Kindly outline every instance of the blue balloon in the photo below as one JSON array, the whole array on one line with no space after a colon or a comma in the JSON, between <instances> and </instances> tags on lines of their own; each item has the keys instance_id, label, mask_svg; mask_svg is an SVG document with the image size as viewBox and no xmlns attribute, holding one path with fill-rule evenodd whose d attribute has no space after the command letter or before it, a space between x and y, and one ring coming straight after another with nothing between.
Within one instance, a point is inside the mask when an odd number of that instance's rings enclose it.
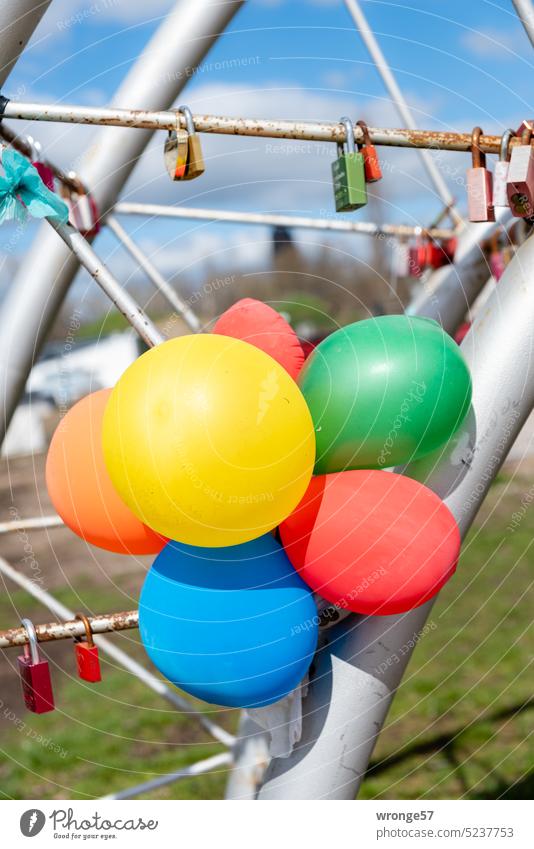
<instances>
[{"instance_id":1,"label":"blue balloon","mask_svg":"<svg viewBox=\"0 0 534 849\"><path fill-rule=\"evenodd\" d=\"M139 607L139 623L141 639L150 658L163 675L179 688L207 702L230 707L261 707L280 700L298 685L309 668L317 644L318 628L317 610L311 592L294 570L282 547L268 534L249 542L231 547L203 548L170 541L160 553L149 571L142 589Z\"/></svg>"}]
</instances>

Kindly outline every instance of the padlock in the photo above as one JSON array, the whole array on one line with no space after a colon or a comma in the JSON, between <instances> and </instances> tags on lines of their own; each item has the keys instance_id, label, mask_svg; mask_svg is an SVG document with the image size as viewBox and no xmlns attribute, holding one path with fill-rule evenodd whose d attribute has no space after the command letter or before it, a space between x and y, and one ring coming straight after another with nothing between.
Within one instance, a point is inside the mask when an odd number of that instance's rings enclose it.
<instances>
[{"instance_id":1,"label":"padlock","mask_svg":"<svg viewBox=\"0 0 534 849\"><path fill-rule=\"evenodd\" d=\"M101 681L101 673L98 648L94 643L92 631L90 623L87 617L82 613L77 613L75 618L81 620L84 625L86 633L86 639L75 642L75 652L79 677L83 680L93 683Z\"/></svg>"},{"instance_id":2,"label":"padlock","mask_svg":"<svg viewBox=\"0 0 534 849\"><path fill-rule=\"evenodd\" d=\"M443 247L440 243L431 240L427 243L426 266L436 270L446 265L449 261Z\"/></svg>"},{"instance_id":3,"label":"padlock","mask_svg":"<svg viewBox=\"0 0 534 849\"><path fill-rule=\"evenodd\" d=\"M534 119L524 119L521 124L516 130L514 136L521 137L524 131L527 130L534 132Z\"/></svg>"},{"instance_id":4,"label":"padlock","mask_svg":"<svg viewBox=\"0 0 534 849\"><path fill-rule=\"evenodd\" d=\"M363 145L358 145L359 149L363 156L364 162L365 178L368 183L379 181L382 177L382 174L376 149L371 141L367 124L363 121L358 121L357 125L361 128L364 139Z\"/></svg>"},{"instance_id":5,"label":"padlock","mask_svg":"<svg viewBox=\"0 0 534 849\"><path fill-rule=\"evenodd\" d=\"M534 215L534 151L531 144L532 130L527 128L523 132L521 145L517 145L512 148L507 183L507 194L511 212L514 217L529 218Z\"/></svg>"},{"instance_id":6,"label":"padlock","mask_svg":"<svg viewBox=\"0 0 534 849\"><path fill-rule=\"evenodd\" d=\"M346 133L346 153L342 144L337 144L338 157L332 164L332 174L333 178L336 212L352 211L367 204L367 194L365 176L364 159L362 154L356 151L353 124L349 118L342 118L340 123L344 125Z\"/></svg>"},{"instance_id":7,"label":"padlock","mask_svg":"<svg viewBox=\"0 0 534 849\"><path fill-rule=\"evenodd\" d=\"M195 130L193 119L190 109L186 106L180 106L177 111L185 116L186 124L186 130L188 137L188 155L185 173L182 179L187 180L193 179L204 173L205 168L200 139Z\"/></svg>"},{"instance_id":8,"label":"padlock","mask_svg":"<svg viewBox=\"0 0 534 849\"><path fill-rule=\"evenodd\" d=\"M486 169L486 155L480 150L479 141L483 130L479 127L474 127L472 134L472 157L473 167L467 171L468 215L470 222L478 222L495 221L495 216L492 201L492 173Z\"/></svg>"},{"instance_id":9,"label":"padlock","mask_svg":"<svg viewBox=\"0 0 534 849\"><path fill-rule=\"evenodd\" d=\"M78 192L62 183L60 193L69 208L69 221L80 233L85 238L92 238L98 234L100 230L99 212L93 197L87 190L74 172L69 172L68 177L79 186Z\"/></svg>"},{"instance_id":10,"label":"padlock","mask_svg":"<svg viewBox=\"0 0 534 849\"><path fill-rule=\"evenodd\" d=\"M169 131L164 147L164 158L165 166L170 177L174 181L184 179L187 164L189 148L189 137L187 131L181 128L177 117L177 124L176 129Z\"/></svg>"},{"instance_id":11,"label":"padlock","mask_svg":"<svg viewBox=\"0 0 534 849\"><path fill-rule=\"evenodd\" d=\"M412 246L409 250L409 275L415 277L421 277L426 267L427 255L427 247L425 241L421 241L420 237L418 237L415 246Z\"/></svg>"},{"instance_id":12,"label":"padlock","mask_svg":"<svg viewBox=\"0 0 534 849\"><path fill-rule=\"evenodd\" d=\"M42 148L39 142L28 135L26 138L31 150L31 156L32 164L38 172L45 186L51 191L55 191L55 175L51 168L42 161Z\"/></svg>"},{"instance_id":13,"label":"padlock","mask_svg":"<svg viewBox=\"0 0 534 849\"><path fill-rule=\"evenodd\" d=\"M34 713L40 714L48 712L54 709L54 701L49 666L46 660L41 659L39 652L36 632L32 622L23 618L22 623L27 632L29 643L24 646L24 654L17 659L22 686L24 701L27 709Z\"/></svg>"},{"instance_id":14,"label":"padlock","mask_svg":"<svg viewBox=\"0 0 534 849\"><path fill-rule=\"evenodd\" d=\"M499 160L495 164L493 184L493 207L508 207L507 182L509 170L510 154L509 146L510 140L514 135L513 130L509 129L503 133L501 140Z\"/></svg>"}]
</instances>

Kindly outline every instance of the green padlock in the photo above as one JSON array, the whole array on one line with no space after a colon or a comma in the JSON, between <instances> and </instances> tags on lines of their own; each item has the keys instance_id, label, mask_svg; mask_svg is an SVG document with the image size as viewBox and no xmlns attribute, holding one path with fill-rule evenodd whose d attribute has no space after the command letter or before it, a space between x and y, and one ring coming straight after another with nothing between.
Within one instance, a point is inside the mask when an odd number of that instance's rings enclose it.
<instances>
[{"instance_id":1,"label":"green padlock","mask_svg":"<svg viewBox=\"0 0 534 849\"><path fill-rule=\"evenodd\" d=\"M336 212L343 212L355 210L367 204L367 196L364 160L363 154L357 151L354 138L354 130L352 122L349 118L343 117L340 122L346 129L346 153L342 144L338 144L338 158L332 163L332 167Z\"/></svg>"}]
</instances>

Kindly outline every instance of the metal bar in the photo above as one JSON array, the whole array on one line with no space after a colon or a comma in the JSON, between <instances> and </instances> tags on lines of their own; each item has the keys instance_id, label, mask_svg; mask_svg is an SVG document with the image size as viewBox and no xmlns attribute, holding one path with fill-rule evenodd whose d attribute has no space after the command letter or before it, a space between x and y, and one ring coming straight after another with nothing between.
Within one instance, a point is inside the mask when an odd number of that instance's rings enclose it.
<instances>
[{"instance_id":1,"label":"metal bar","mask_svg":"<svg viewBox=\"0 0 534 849\"><path fill-rule=\"evenodd\" d=\"M404 615L390 616L349 617L326 633L327 647L318 654L307 697L303 703L304 722L302 739L289 759L272 761L260 798L314 798L353 799L364 776L373 747L411 654L405 647L416 645L432 606L430 602ZM464 538L494 478L534 405L534 241L532 237L521 246L461 346L473 377L472 411L456 436L431 464L413 464L406 473L422 481L440 495L454 515Z\"/></svg>"},{"instance_id":2,"label":"metal bar","mask_svg":"<svg viewBox=\"0 0 534 849\"><path fill-rule=\"evenodd\" d=\"M78 259L43 225L21 264L0 308L0 391L4 400L3 415L0 419L0 442L2 441L33 364L79 267ZM114 102L118 104L135 103L137 98L152 109L169 108L189 80L187 69L198 65L242 4L242 0L232 0L222 3L217 0L178 0L141 54L116 93ZM103 216L112 209L125 184L151 137L151 132L125 133L113 127L105 127L95 135L91 144L75 168L82 181L90 190Z\"/></svg>"},{"instance_id":3,"label":"metal bar","mask_svg":"<svg viewBox=\"0 0 534 849\"><path fill-rule=\"evenodd\" d=\"M13 532L51 528L60 526L64 526L63 520L57 515L13 520L4 522L0 522L0 534L4 534Z\"/></svg>"},{"instance_id":4,"label":"metal bar","mask_svg":"<svg viewBox=\"0 0 534 849\"><path fill-rule=\"evenodd\" d=\"M176 313L182 316L189 328L195 333L199 332L201 328L201 322L189 305L183 300L158 270L135 243L117 220L111 214L106 217L106 224L132 257L139 265L156 288L163 296Z\"/></svg>"},{"instance_id":5,"label":"metal bar","mask_svg":"<svg viewBox=\"0 0 534 849\"><path fill-rule=\"evenodd\" d=\"M185 118L173 111L152 111L145 109L126 109L57 104L22 103L11 101L6 105L5 114L7 118L142 129L167 130L175 128L178 120L185 128ZM281 138L308 141L321 141L339 143L346 141L346 131L342 124L334 122L308 122L274 119L238 118L197 113L193 118L197 132L267 138ZM405 128L369 128L371 140L376 145L418 149L445 150L471 152L471 133L446 132L434 130L420 130ZM485 153L499 153L501 140L499 135L480 135L480 150ZM363 142L362 130L355 125L354 132L355 142ZM511 138L510 147L521 144L521 138Z\"/></svg>"},{"instance_id":6,"label":"metal bar","mask_svg":"<svg viewBox=\"0 0 534 849\"><path fill-rule=\"evenodd\" d=\"M106 638L98 636L95 640L100 649L135 676L153 691L164 698L176 708L195 719L217 740L227 746L232 746L235 742L235 737L215 723L175 691L170 689L163 681L148 671L140 664ZM70 620L74 618L74 612L60 602L36 583L22 575L5 560L0 557L0 573L11 580L35 598L57 616L65 620Z\"/></svg>"},{"instance_id":7,"label":"metal bar","mask_svg":"<svg viewBox=\"0 0 534 849\"><path fill-rule=\"evenodd\" d=\"M480 224L468 224L460 234L453 264L434 271L423 284L406 310L406 314L424 316L438 321L448 333L454 334L465 317L468 310L486 283L490 274L490 270L481 245L488 240L496 230L507 225L513 219L509 209L496 209L496 221Z\"/></svg>"},{"instance_id":8,"label":"metal bar","mask_svg":"<svg viewBox=\"0 0 534 849\"><path fill-rule=\"evenodd\" d=\"M346 7L356 26L391 97L403 122L411 129L416 130L417 124L397 82L358 1L359 0L345 0ZM437 192L457 225L463 225L463 220L454 206L454 200L437 166L427 151L422 150L419 155Z\"/></svg>"},{"instance_id":9,"label":"metal bar","mask_svg":"<svg viewBox=\"0 0 534 849\"><path fill-rule=\"evenodd\" d=\"M85 268L129 323L146 343L151 347L161 343L164 339L155 326L133 298L120 284L104 263L100 260L87 240L73 227L69 224L63 225L50 221L50 225L53 227L76 257L81 265Z\"/></svg>"},{"instance_id":10,"label":"metal bar","mask_svg":"<svg viewBox=\"0 0 534 849\"><path fill-rule=\"evenodd\" d=\"M122 800L140 796L179 780L200 775L226 765L230 765L233 760L231 752L227 752L213 756L181 769L173 773L168 774L143 783L117 793L107 795L99 798L102 800Z\"/></svg>"},{"instance_id":11,"label":"metal bar","mask_svg":"<svg viewBox=\"0 0 534 849\"><path fill-rule=\"evenodd\" d=\"M240 212L212 209L208 209L128 202L119 202L114 209L115 214L158 216L185 219L214 221L226 223L244 223L258 225L286 226L294 228L341 231L359 233L370 236L391 235L403 238L420 235L423 231L421 227L405 225L389 224L380 225L359 221L355 222L342 219L317 218L264 213ZM436 239L446 239L455 236L455 231L451 229L433 227L423 232Z\"/></svg>"},{"instance_id":12,"label":"metal bar","mask_svg":"<svg viewBox=\"0 0 534 849\"><path fill-rule=\"evenodd\" d=\"M108 633L125 630L137 629L139 625L138 610L133 610L87 617L94 634ZM38 642L48 642L63 639L71 639L84 636L85 632L84 622L73 619L64 622L35 625ZM28 633L24 627L17 627L0 632L0 648L5 648L24 645L29 643Z\"/></svg>"},{"instance_id":13,"label":"metal bar","mask_svg":"<svg viewBox=\"0 0 534 849\"><path fill-rule=\"evenodd\" d=\"M32 35L50 4L51 0L3 0L0 4L0 86L3 86L18 58L25 48Z\"/></svg>"},{"instance_id":14,"label":"metal bar","mask_svg":"<svg viewBox=\"0 0 534 849\"><path fill-rule=\"evenodd\" d=\"M534 46L534 8L531 0L512 0L514 7L530 41L532 46Z\"/></svg>"}]
</instances>

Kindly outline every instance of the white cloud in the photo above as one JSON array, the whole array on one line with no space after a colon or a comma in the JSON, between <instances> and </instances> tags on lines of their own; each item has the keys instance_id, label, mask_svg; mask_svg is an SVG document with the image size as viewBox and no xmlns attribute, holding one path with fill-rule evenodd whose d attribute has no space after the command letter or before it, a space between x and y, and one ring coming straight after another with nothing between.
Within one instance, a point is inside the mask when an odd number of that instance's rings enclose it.
<instances>
[{"instance_id":1,"label":"white cloud","mask_svg":"<svg viewBox=\"0 0 534 849\"><path fill-rule=\"evenodd\" d=\"M468 30L462 37L462 44L467 48L475 55L482 58L495 58L495 57L512 59L518 57L517 47L523 48L523 41L521 37L521 33L517 30L489 29L483 29L479 30Z\"/></svg>"}]
</instances>

